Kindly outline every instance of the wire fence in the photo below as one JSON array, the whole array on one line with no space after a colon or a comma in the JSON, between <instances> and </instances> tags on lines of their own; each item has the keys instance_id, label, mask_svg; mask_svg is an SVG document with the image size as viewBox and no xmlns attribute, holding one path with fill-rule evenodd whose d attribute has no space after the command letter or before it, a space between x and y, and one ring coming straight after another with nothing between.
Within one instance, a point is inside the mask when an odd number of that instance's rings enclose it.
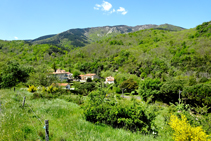
<instances>
[{"instance_id":1,"label":"wire fence","mask_svg":"<svg viewBox=\"0 0 211 141\"><path fill-rule=\"evenodd\" d=\"M34 111L32 106L30 106L27 102L24 104L24 108L29 108L33 113L38 121L39 121L41 125L43 125L42 121L44 121L43 117L42 119L38 117L36 113ZM40 140L41 141L42 141L41 137L40 137L36 127L34 125L32 120L30 119L32 118L29 118L31 122L31 124L34 128L35 131L37 135ZM22 97L24 97L26 96L21 93L19 92L21 91L17 91L16 97L17 95L18 97L18 95ZM45 125L43 128L45 129Z\"/></svg>"}]
</instances>

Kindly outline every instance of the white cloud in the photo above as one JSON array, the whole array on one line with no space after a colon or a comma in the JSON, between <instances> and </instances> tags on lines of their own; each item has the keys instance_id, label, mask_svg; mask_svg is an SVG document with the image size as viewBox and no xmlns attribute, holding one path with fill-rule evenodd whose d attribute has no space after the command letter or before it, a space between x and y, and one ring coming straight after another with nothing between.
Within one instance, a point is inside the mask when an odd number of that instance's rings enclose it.
<instances>
[{"instance_id":1,"label":"white cloud","mask_svg":"<svg viewBox=\"0 0 211 141\"><path fill-rule=\"evenodd\" d=\"M96 7L101 7L101 5L97 4L96 3Z\"/></svg>"},{"instance_id":2,"label":"white cloud","mask_svg":"<svg viewBox=\"0 0 211 141\"><path fill-rule=\"evenodd\" d=\"M101 4L96 4L94 8L96 10L100 10L100 8L103 12L104 10L104 14L109 14L107 15L114 13L115 12L119 12L123 15L127 14L129 12L124 9L126 8L121 7L120 6L118 10L112 9L112 4L108 2L103 0L103 3Z\"/></svg>"},{"instance_id":3,"label":"white cloud","mask_svg":"<svg viewBox=\"0 0 211 141\"><path fill-rule=\"evenodd\" d=\"M110 13L110 14L115 12L117 10L114 9L108 13Z\"/></svg>"},{"instance_id":4,"label":"white cloud","mask_svg":"<svg viewBox=\"0 0 211 141\"><path fill-rule=\"evenodd\" d=\"M99 10L100 7L102 11L106 11L106 12L110 11L111 7L112 9L112 4L108 2L104 1L103 2L100 6L100 4L96 4L94 8L95 10Z\"/></svg>"},{"instance_id":5,"label":"white cloud","mask_svg":"<svg viewBox=\"0 0 211 141\"><path fill-rule=\"evenodd\" d=\"M94 7L95 10L99 10L99 8L98 7Z\"/></svg>"},{"instance_id":6,"label":"white cloud","mask_svg":"<svg viewBox=\"0 0 211 141\"><path fill-rule=\"evenodd\" d=\"M17 40L19 38L17 37L13 37Z\"/></svg>"},{"instance_id":7,"label":"white cloud","mask_svg":"<svg viewBox=\"0 0 211 141\"><path fill-rule=\"evenodd\" d=\"M120 6L118 10L117 8L117 12L119 12L123 15L127 14L128 11L125 10L125 8L121 7Z\"/></svg>"},{"instance_id":8,"label":"white cloud","mask_svg":"<svg viewBox=\"0 0 211 141\"><path fill-rule=\"evenodd\" d=\"M109 11L112 7L112 6L109 2L103 1L102 5L100 6L102 6L102 10L105 11Z\"/></svg>"}]
</instances>

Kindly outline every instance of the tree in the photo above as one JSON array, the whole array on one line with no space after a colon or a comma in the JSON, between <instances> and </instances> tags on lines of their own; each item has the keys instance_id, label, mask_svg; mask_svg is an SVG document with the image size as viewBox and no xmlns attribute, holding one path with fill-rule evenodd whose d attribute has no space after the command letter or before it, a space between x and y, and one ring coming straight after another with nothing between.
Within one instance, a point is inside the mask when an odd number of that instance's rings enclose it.
<instances>
[{"instance_id":1,"label":"tree","mask_svg":"<svg viewBox=\"0 0 211 141\"><path fill-rule=\"evenodd\" d=\"M78 71L74 71L73 73L73 77L76 79L79 79L80 72Z\"/></svg>"},{"instance_id":2,"label":"tree","mask_svg":"<svg viewBox=\"0 0 211 141\"><path fill-rule=\"evenodd\" d=\"M131 92L133 90L138 88L138 86L137 81L136 83L133 79L129 78L131 79L128 79L122 82L120 86L121 89L125 89L129 92Z\"/></svg>"},{"instance_id":3,"label":"tree","mask_svg":"<svg viewBox=\"0 0 211 141\"><path fill-rule=\"evenodd\" d=\"M52 65L52 70L53 68L55 73L57 69L56 63L55 65L55 61Z\"/></svg>"},{"instance_id":4,"label":"tree","mask_svg":"<svg viewBox=\"0 0 211 141\"><path fill-rule=\"evenodd\" d=\"M193 85L197 84L196 79L195 77L191 76L189 80L189 86L193 86Z\"/></svg>"},{"instance_id":5,"label":"tree","mask_svg":"<svg viewBox=\"0 0 211 141\"><path fill-rule=\"evenodd\" d=\"M29 78L27 82L28 85L43 86L49 86L53 83L54 83L58 81L57 79L58 78L53 75L54 74L49 74L47 66L43 65L40 66L35 69L35 72L31 73L30 74Z\"/></svg>"},{"instance_id":6,"label":"tree","mask_svg":"<svg viewBox=\"0 0 211 141\"><path fill-rule=\"evenodd\" d=\"M171 79L173 80L169 80L164 83L161 88L161 90L160 88L162 95L161 93L161 97L163 101L163 102L170 103L168 102L174 103L178 101L179 95L178 97L179 91L180 90L184 89L183 88L183 83L185 83L181 80L177 80Z\"/></svg>"},{"instance_id":7,"label":"tree","mask_svg":"<svg viewBox=\"0 0 211 141\"><path fill-rule=\"evenodd\" d=\"M96 89L96 83L94 82L87 82L83 84L82 84L78 82L74 82L74 85L76 90L79 94L88 95L89 93L90 92Z\"/></svg>"},{"instance_id":8,"label":"tree","mask_svg":"<svg viewBox=\"0 0 211 141\"><path fill-rule=\"evenodd\" d=\"M158 79L154 79L149 78L145 79L146 80L140 82L139 87L139 92L141 96L143 99L143 100L147 101L147 98L151 97L152 96L153 96L152 101L159 99L160 97L161 92L160 91L160 87L161 87L163 83Z\"/></svg>"},{"instance_id":9,"label":"tree","mask_svg":"<svg viewBox=\"0 0 211 141\"><path fill-rule=\"evenodd\" d=\"M10 87L14 86L20 82L26 82L26 78L29 76L30 70L28 71L26 67L22 67L18 64L20 63L9 61L9 63L8 61L4 67L1 77L0 83L1 87L6 88L6 87Z\"/></svg>"},{"instance_id":10,"label":"tree","mask_svg":"<svg viewBox=\"0 0 211 141\"><path fill-rule=\"evenodd\" d=\"M91 78L87 78L86 82L92 82L92 79Z\"/></svg>"}]
</instances>

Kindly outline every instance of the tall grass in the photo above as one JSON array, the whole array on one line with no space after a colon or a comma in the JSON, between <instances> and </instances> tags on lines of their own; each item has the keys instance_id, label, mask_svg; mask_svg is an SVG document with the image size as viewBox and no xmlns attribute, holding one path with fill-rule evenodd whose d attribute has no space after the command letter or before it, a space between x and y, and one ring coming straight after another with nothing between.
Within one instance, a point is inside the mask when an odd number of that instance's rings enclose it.
<instances>
[{"instance_id":1,"label":"tall grass","mask_svg":"<svg viewBox=\"0 0 211 141\"><path fill-rule=\"evenodd\" d=\"M47 119L49 120L49 126L50 140L69 140L73 141L84 140L94 141L110 140L114 141L123 140L145 140L143 141L152 140L166 140L159 137L155 138L151 135L144 135L123 130L124 129L114 129L111 127L104 125L96 125L84 120L83 116L83 112L78 105L64 100L58 99L49 100L45 99L38 99L34 100L30 98L32 94L26 91L20 91L17 96L17 93L7 89L5 90L0 90L0 100L2 104L1 108L0 119L0 140L4 141L9 140L44 140L45 136L44 124L44 120ZM24 108L22 108L22 104L23 96L26 96L26 103Z\"/></svg>"}]
</instances>

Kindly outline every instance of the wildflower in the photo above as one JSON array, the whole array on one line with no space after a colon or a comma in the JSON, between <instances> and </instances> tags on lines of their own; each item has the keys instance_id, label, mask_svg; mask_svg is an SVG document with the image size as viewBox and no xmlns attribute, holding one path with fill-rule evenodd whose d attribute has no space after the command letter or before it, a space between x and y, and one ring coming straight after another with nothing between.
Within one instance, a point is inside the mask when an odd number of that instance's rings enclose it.
<instances>
[{"instance_id":1,"label":"wildflower","mask_svg":"<svg viewBox=\"0 0 211 141\"><path fill-rule=\"evenodd\" d=\"M206 140L210 141L211 140L207 139L208 137L201 127L191 127L191 126L188 122L186 117L183 114L182 117L181 121L177 116L173 115L171 115L169 124L171 128L175 131L173 139L176 141L191 141L189 140L194 141L206 141Z\"/></svg>"}]
</instances>

